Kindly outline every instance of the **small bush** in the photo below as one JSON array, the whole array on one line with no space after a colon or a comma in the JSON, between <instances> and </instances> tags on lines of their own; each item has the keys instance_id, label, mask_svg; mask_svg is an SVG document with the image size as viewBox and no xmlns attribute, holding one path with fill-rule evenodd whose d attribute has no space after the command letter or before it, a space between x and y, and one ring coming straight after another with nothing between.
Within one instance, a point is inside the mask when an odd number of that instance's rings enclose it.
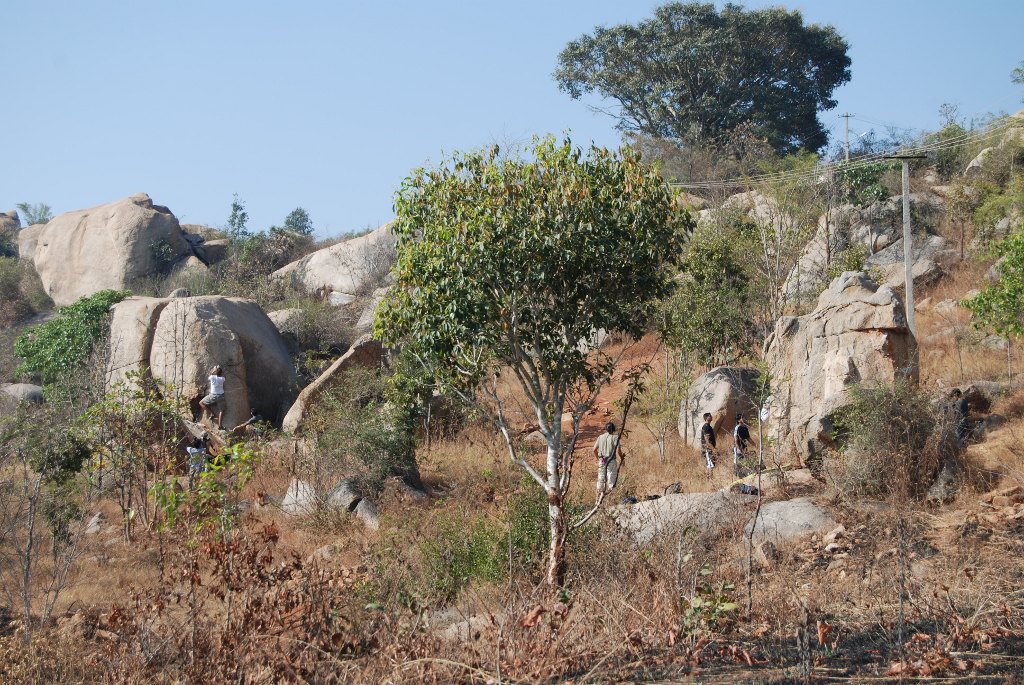
<instances>
[{"instance_id":1,"label":"small bush","mask_svg":"<svg viewBox=\"0 0 1024 685\"><path fill-rule=\"evenodd\" d=\"M443 515L438 522L436 536L421 542L421 549L427 564L428 586L435 598L445 602L453 602L464 587L474 580L497 582L505 577L505 557L502 553L504 537L499 527L480 514L472 515L463 510Z\"/></svg>"},{"instance_id":2,"label":"small bush","mask_svg":"<svg viewBox=\"0 0 1024 685\"><path fill-rule=\"evenodd\" d=\"M315 439L317 453L310 467L316 472L332 478L343 475L352 479L365 497L380 493L387 478L397 475L413 481L418 480L412 435L398 408L385 401L385 384L376 370L355 369L348 372L320 397L316 409L307 421L304 430Z\"/></svg>"},{"instance_id":3,"label":"small bush","mask_svg":"<svg viewBox=\"0 0 1024 685\"><path fill-rule=\"evenodd\" d=\"M939 469L944 465L959 458L952 415L942 407L936 405L928 395L909 383L901 380L892 385L872 387L856 386L852 391L854 401L842 408L835 420L837 450L826 456L823 469L835 486L849 496L863 495L873 497L919 497L928 489Z\"/></svg>"}]
</instances>

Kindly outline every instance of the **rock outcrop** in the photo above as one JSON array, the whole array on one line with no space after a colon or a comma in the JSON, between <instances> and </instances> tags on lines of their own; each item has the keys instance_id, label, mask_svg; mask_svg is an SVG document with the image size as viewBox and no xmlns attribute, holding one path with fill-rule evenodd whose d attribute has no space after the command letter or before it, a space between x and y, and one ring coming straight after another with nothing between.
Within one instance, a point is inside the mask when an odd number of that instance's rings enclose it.
<instances>
[{"instance_id":1,"label":"rock outcrop","mask_svg":"<svg viewBox=\"0 0 1024 685\"><path fill-rule=\"evenodd\" d=\"M787 279L782 291L788 300L816 297L827 283L825 275L830 264L846 251L852 250L867 256L864 268L882 271L884 281L895 288L904 283L902 232L902 196L896 196L864 207L845 205L836 209L828 219L820 218L815 234L804 248L796 266ZM916 285L922 285L939 277L959 257L940 236L920 235L921 225L915 225L913 274ZM944 210L946 200L934 191L910 194L911 212L919 224L922 218L933 223Z\"/></svg>"},{"instance_id":2,"label":"rock outcrop","mask_svg":"<svg viewBox=\"0 0 1024 685\"><path fill-rule=\"evenodd\" d=\"M390 224L386 224L365 235L344 241L312 253L275 271L271 278L290 279L293 284L309 292L318 294L336 304L346 304L358 296L366 294L388 271L394 262L396 238L391 232Z\"/></svg>"},{"instance_id":3,"label":"rock outcrop","mask_svg":"<svg viewBox=\"0 0 1024 685\"><path fill-rule=\"evenodd\" d=\"M215 365L222 365L225 377L225 426L232 426L247 420L251 406L270 420L281 415L297 394L297 378L286 345L271 321L257 304L249 300L216 296L178 298L128 298L113 308L111 328L109 381L111 385L124 378L128 372L146 366L159 385L182 395L198 411L198 401L206 394L208 370Z\"/></svg>"},{"instance_id":4,"label":"rock outcrop","mask_svg":"<svg viewBox=\"0 0 1024 685\"><path fill-rule=\"evenodd\" d=\"M9 383L0 385L0 393L18 402L39 403L45 402L42 386L25 383Z\"/></svg>"},{"instance_id":5,"label":"rock outcrop","mask_svg":"<svg viewBox=\"0 0 1024 685\"><path fill-rule=\"evenodd\" d=\"M849 402L850 387L856 384L890 383L900 377L917 375L913 354L914 340L909 330L902 302L891 287L875 285L863 272L846 272L835 279L820 296L815 311L800 317L781 317L767 342L767 356L779 389L771 404L769 430L792 448L804 459L813 458L825 447L832 444L834 412Z\"/></svg>"},{"instance_id":6,"label":"rock outcrop","mask_svg":"<svg viewBox=\"0 0 1024 685\"><path fill-rule=\"evenodd\" d=\"M337 377L346 370L355 367L374 368L380 365L383 354L383 348L380 342L367 335L357 340L348 351L337 360L315 380L303 389L287 413L282 423L282 430L289 432L297 431L318 397L336 381Z\"/></svg>"},{"instance_id":7,"label":"rock outcrop","mask_svg":"<svg viewBox=\"0 0 1024 685\"><path fill-rule=\"evenodd\" d=\"M735 425L737 414L752 416L755 406L754 398L758 373L756 369L737 367L718 367L704 374L694 381L681 406L677 430L685 442L695 448L701 448L700 433L704 412L713 414L712 425L717 435L728 434Z\"/></svg>"},{"instance_id":8,"label":"rock outcrop","mask_svg":"<svg viewBox=\"0 0 1024 685\"><path fill-rule=\"evenodd\" d=\"M745 527L745 534L750 535L752 527L755 544L764 541L768 541L777 544L795 540L814 533L822 533L836 528L838 524L831 515L808 498L803 497L789 500L772 502L762 505L756 521L752 517Z\"/></svg>"},{"instance_id":9,"label":"rock outcrop","mask_svg":"<svg viewBox=\"0 0 1024 685\"><path fill-rule=\"evenodd\" d=\"M679 533L691 525L708 534L713 535L740 518L744 506L756 500L753 496L714 491L706 492L671 494L655 499L609 508L609 514L618 526L631 535L638 544L646 545L659 535Z\"/></svg>"},{"instance_id":10,"label":"rock outcrop","mask_svg":"<svg viewBox=\"0 0 1024 685\"><path fill-rule=\"evenodd\" d=\"M148 195L140 193L127 198L97 207L62 214L44 225L19 232L19 251L23 259L31 260L47 292L57 305L67 305L84 296L106 289L124 289L136 281L150 276L191 255L192 251L182 232L177 220L167 208L154 204Z\"/></svg>"}]
</instances>

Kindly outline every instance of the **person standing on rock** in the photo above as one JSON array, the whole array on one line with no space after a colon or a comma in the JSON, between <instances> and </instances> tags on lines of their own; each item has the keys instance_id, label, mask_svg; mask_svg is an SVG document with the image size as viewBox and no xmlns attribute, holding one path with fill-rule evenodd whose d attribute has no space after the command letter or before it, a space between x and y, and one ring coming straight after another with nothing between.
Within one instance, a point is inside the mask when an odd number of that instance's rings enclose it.
<instances>
[{"instance_id":1,"label":"person standing on rock","mask_svg":"<svg viewBox=\"0 0 1024 685\"><path fill-rule=\"evenodd\" d=\"M221 365L216 365L210 370L210 374L208 378L209 386L208 394L200 401L202 412L201 420L206 420L207 410L212 414L217 412L217 430L223 430L224 405L224 393L225 381Z\"/></svg>"},{"instance_id":2,"label":"person standing on rock","mask_svg":"<svg viewBox=\"0 0 1024 685\"><path fill-rule=\"evenodd\" d=\"M716 440L714 428L711 424L712 417L711 413L703 413L704 423L701 427L701 442L702 450L706 463L707 472L709 477L711 476L715 467L714 457L716 446Z\"/></svg>"},{"instance_id":3,"label":"person standing on rock","mask_svg":"<svg viewBox=\"0 0 1024 685\"><path fill-rule=\"evenodd\" d=\"M606 432L602 433L596 440L593 452L598 462L597 489L597 497L599 501L603 494L612 490L616 487L619 468L620 464L617 456L621 455L624 462L624 457L619 442L619 436L615 435L616 427L614 423L609 422L606 426Z\"/></svg>"},{"instance_id":4,"label":"person standing on rock","mask_svg":"<svg viewBox=\"0 0 1024 685\"><path fill-rule=\"evenodd\" d=\"M733 432L733 443L734 464L738 476L741 466L741 461L745 460L747 447L754 442L747 424L743 416L738 414L736 418L737 422Z\"/></svg>"}]
</instances>

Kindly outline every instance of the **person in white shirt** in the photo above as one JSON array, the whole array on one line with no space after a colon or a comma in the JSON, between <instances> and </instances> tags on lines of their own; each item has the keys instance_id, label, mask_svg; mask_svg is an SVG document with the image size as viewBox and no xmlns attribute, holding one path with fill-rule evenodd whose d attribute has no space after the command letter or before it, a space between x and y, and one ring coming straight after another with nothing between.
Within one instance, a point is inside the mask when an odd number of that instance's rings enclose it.
<instances>
[{"instance_id":1,"label":"person in white shirt","mask_svg":"<svg viewBox=\"0 0 1024 685\"><path fill-rule=\"evenodd\" d=\"M206 420L207 410L212 414L216 411L217 419L217 430L223 430L224 405L224 391L225 381L221 365L216 365L210 370L210 374L208 378L209 384L209 389L208 393L200 402L202 413L201 420Z\"/></svg>"}]
</instances>

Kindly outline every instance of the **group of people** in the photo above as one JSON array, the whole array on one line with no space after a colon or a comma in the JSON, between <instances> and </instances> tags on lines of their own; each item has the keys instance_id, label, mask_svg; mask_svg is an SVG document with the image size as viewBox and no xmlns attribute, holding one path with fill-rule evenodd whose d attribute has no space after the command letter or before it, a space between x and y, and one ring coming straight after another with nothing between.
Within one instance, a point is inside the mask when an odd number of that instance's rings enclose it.
<instances>
[{"instance_id":1,"label":"group of people","mask_svg":"<svg viewBox=\"0 0 1024 685\"><path fill-rule=\"evenodd\" d=\"M619 437L616 433L616 425L610 421L605 427L605 431L596 439L593 451L598 466L597 481L597 495L598 499L617 486L619 470L625 463L625 454L622 450ZM732 450L735 468L739 471L746 462L749 448L758 446L743 415L737 415L736 424L733 430L733 445ZM709 477L714 473L717 446L716 434L712 422L713 417L711 413L704 413L704 422L700 430L702 452Z\"/></svg>"},{"instance_id":2,"label":"group of people","mask_svg":"<svg viewBox=\"0 0 1024 685\"><path fill-rule=\"evenodd\" d=\"M625 455L621 447L614 423L607 423L605 430L595 442L593 453L598 462L597 493L598 499L616 487L619 471L625 460ZM732 450L734 467L739 475L748 461L748 451L758 446L743 415L737 413L735 425L732 432L733 442ZM954 389L950 395L949 411L952 417L957 441L961 448L965 446L970 430L970 405L968 400L959 389ZM708 476L711 477L716 466L717 448L716 432L712 422L714 416L710 413L703 413L704 422L700 428L700 439L701 451L704 458Z\"/></svg>"}]
</instances>

